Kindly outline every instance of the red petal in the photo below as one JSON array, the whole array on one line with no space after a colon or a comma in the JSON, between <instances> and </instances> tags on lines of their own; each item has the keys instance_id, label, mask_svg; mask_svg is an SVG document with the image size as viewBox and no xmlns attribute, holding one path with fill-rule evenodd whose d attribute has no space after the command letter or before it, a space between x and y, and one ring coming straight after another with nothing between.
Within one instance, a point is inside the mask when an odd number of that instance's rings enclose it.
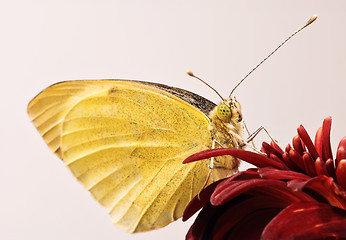
<instances>
[{"instance_id":1,"label":"red petal","mask_svg":"<svg viewBox=\"0 0 346 240\"><path fill-rule=\"evenodd\" d=\"M301 170L305 171L305 168L303 160L301 155L299 155L299 153L292 148L288 153L290 158Z\"/></svg>"},{"instance_id":2,"label":"red petal","mask_svg":"<svg viewBox=\"0 0 346 240\"><path fill-rule=\"evenodd\" d=\"M268 208L270 209L264 209L258 210L255 212L253 212L242 219L242 221L237 224L232 230L232 232L227 235L227 239L240 239L253 240L257 240L259 239L264 228L267 224L272 219L279 213L281 209L274 209Z\"/></svg>"},{"instance_id":3,"label":"red petal","mask_svg":"<svg viewBox=\"0 0 346 240\"><path fill-rule=\"evenodd\" d=\"M341 159L346 159L346 137L343 137L339 144L338 149L337 147L336 163L335 165L338 166L339 161L343 160Z\"/></svg>"},{"instance_id":4,"label":"red petal","mask_svg":"<svg viewBox=\"0 0 346 240\"><path fill-rule=\"evenodd\" d=\"M304 151L303 158L304 164L306 173L310 176L315 177L313 176L317 176L316 172L315 167L314 161L309 153L305 152Z\"/></svg>"},{"instance_id":5,"label":"red petal","mask_svg":"<svg viewBox=\"0 0 346 240\"><path fill-rule=\"evenodd\" d=\"M304 127L301 125L300 125L297 130L299 135L303 142L306 146L313 158L315 159L319 156L316 150L312 141Z\"/></svg>"},{"instance_id":6,"label":"red petal","mask_svg":"<svg viewBox=\"0 0 346 240\"><path fill-rule=\"evenodd\" d=\"M298 191L306 191L312 196L321 201L326 201L333 206L341 208L346 210L346 192L333 181L333 178L325 176L326 175L322 175L313 178L307 181L303 181L295 180L290 181L287 186L292 189ZM321 199L322 196L325 199Z\"/></svg>"},{"instance_id":7,"label":"red petal","mask_svg":"<svg viewBox=\"0 0 346 240\"><path fill-rule=\"evenodd\" d=\"M228 239L258 239L267 223L284 208L289 204L269 197L263 196L256 196L245 200L237 204L231 205L218 219L214 226L213 233L213 240L219 240L225 239L226 235L228 236ZM269 217L266 211L270 211ZM255 214L260 211L261 215Z\"/></svg>"},{"instance_id":8,"label":"red petal","mask_svg":"<svg viewBox=\"0 0 346 240\"><path fill-rule=\"evenodd\" d=\"M214 191L216 187L222 180L221 180L211 184L200 192L200 194L195 196L189 203L186 207L184 211L182 221L186 221L198 211L202 208L210 201L210 197Z\"/></svg>"},{"instance_id":9,"label":"red petal","mask_svg":"<svg viewBox=\"0 0 346 240\"><path fill-rule=\"evenodd\" d=\"M263 153L266 153L264 154L269 155L269 151L268 153L267 150L265 148L261 147L260 151Z\"/></svg>"},{"instance_id":10,"label":"red petal","mask_svg":"<svg viewBox=\"0 0 346 240\"><path fill-rule=\"evenodd\" d=\"M346 190L346 159L344 159L339 162L339 163L336 170L336 178L339 185L345 190Z\"/></svg>"},{"instance_id":11,"label":"red petal","mask_svg":"<svg viewBox=\"0 0 346 240\"><path fill-rule=\"evenodd\" d=\"M282 160L289 169L297 171L299 170L299 168L290 158L288 152L285 152L282 156Z\"/></svg>"},{"instance_id":12,"label":"red petal","mask_svg":"<svg viewBox=\"0 0 346 240\"><path fill-rule=\"evenodd\" d=\"M237 180L242 180L255 179L259 179L261 178L258 173L257 170L258 170L257 168L253 169L250 168L245 171L242 171L235 174L228 178L223 180L222 182L227 182Z\"/></svg>"},{"instance_id":13,"label":"red petal","mask_svg":"<svg viewBox=\"0 0 346 240\"><path fill-rule=\"evenodd\" d=\"M253 217L253 213L259 212L258 210L264 209L269 211L273 209L277 211L268 218L268 214L261 214L267 217L266 223L270 221L281 209L288 205L282 202L262 196L256 197L241 196L229 202L225 205L217 206L216 207L208 204L202 209L188 233L186 239L192 240L201 239L217 239L231 230L233 234L247 234L251 232L250 236L253 236L253 232L257 232L256 238L244 238L247 239L258 239L263 229L266 224L262 224L266 219ZM247 223L252 219L258 219L259 223L248 225ZM247 224L247 229L244 233L241 227L239 230L239 224Z\"/></svg>"},{"instance_id":14,"label":"red petal","mask_svg":"<svg viewBox=\"0 0 346 240\"><path fill-rule=\"evenodd\" d=\"M315 141L314 143L316 150L317 151L319 156L323 156L323 131L321 126L317 131L315 137Z\"/></svg>"},{"instance_id":15,"label":"red petal","mask_svg":"<svg viewBox=\"0 0 346 240\"><path fill-rule=\"evenodd\" d=\"M225 181L218 185L215 190L210 199L212 205L221 205L230 200L244 193L253 188L264 186L268 187L271 186L278 186L276 187L286 188L286 183L283 182L278 180L264 179L251 179L249 180L241 181L237 181L227 182Z\"/></svg>"},{"instance_id":16,"label":"red petal","mask_svg":"<svg viewBox=\"0 0 346 240\"><path fill-rule=\"evenodd\" d=\"M320 157L318 157L315 162L315 167L317 175L324 175L328 176L328 175L324 161L322 161Z\"/></svg>"},{"instance_id":17,"label":"red petal","mask_svg":"<svg viewBox=\"0 0 346 240\"><path fill-rule=\"evenodd\" d=\"M200 212L197 217L186 236L186 239L193 240L199 240L206 239L205 235L211 234L212 229L207 225L213 224L213 221L215 221L215 217L219 217L217 216L222 213L219 209L223 209L219 207L215 207L210 204L207 204Z\"/></svg>"},{"instance_id":18,"label":"red petal","mask_svg":"<svg viewBox=\"0 0 346 240\"><path fill-rule=\"evenodd\" d=\"M303 155L303 153L305 150L303 146L302 142L299 136L300 135L296 135L293 139L292 142L293 148L301 155Z\"/></svg>"},{"instance_id":19,"label":"red petal","mask_svg":"<svg viewBox=\"0 0 346 240\"><path fill-rule=\"evenodd\" d=\"M283 163L283 162L278 156L274 154L270 154L269 157L274 161L275 161L279 163Z\"/></svg>"},{"instance_id":20,"label":"red petal","mask_svg":"<svg viewBox=\"0 0 346 240\"><path fill-rule=\"evenodd\" d=\"M224 148L219 148L215 149L210 149L199 152L190 156L183 161L183 163L187 163L207 158L220 156L225 155L231 155L235 157L243 160L256 166L261 167L274 167L280 169L287 169L287 168L284 163L279 163L269 158L269 157L252 152L240 149Z\"/></svg>"},{"instance_id":21,"label":"red petal","mask_svg":"<svg viewBox=\"0 0 346 240\"><path fill-rule=\"evenodd\" d=\"M294 203L283 210L266 226L261 236L261 240L274 240L281 239L279 240L298 239L346 239L346 211L332 207L328 204L320 203L307 202L305 203Z\"/></svg>"},{"instance_id":22,"label":"red petal","mask_svg":"<svg viewBox=\"0 0 346 240\"><path fill-rule=\"evenodd\" d=\"M240 172L231 176L231 177L224 180L220 180L211 184L200 192L199 197L198 195L193 198L189 203L185 209L183 215L183 221L187 220L192 216L199 210L205 206L210 200L210 198L215 189L217 185L221 184L221 182L228 182L236 180L261 179L257 171L258 170L249 169L248 170Z\"/></svg>"},{"instance_id":23,"label":"red petal","mask_svg":"<svg viewBox=\"0 0 346 240\"><path fill-rule=\"evenodd\" d=\"M261 186L263 187L258 187L250 189L247 193L248 194L255 196L269 196L275 199L288 203L306 201L312 202L310 201L316 201L316 200L307 194L303 192L299 191L295 191L287 187L277 186Z\"/></svg>"},{"instance_id":24,"label":"red petal","mask_svg":"<svg viewBox=\"0 0 346 240\"><path fill-rule=\"evenodd\" d=\"M188 231L188 233L186 235L185 240L196 240L198 239L194 237L192 233L193 224Z\"/></svg>"},{"instance_id":25,"label":"red petal","mask_svg":"<svg viewBox=\"0 0 346 240\"><path fill-rule=\"evenodd\" d=\"M333 159L331 147L330 140L330 133L331 129L332 119L331 117L328 117L324 119L323 124L323 128L322 126L323 132L323 160L325 161L328 159Z\"/></svg>"},{"instance_id":26,"label":"red petal","mask_svg":"<svg viewBox=\"0 0 346 240\"><path fill-rule=\"evenodd\" d=\"M306 180L310 179L310 177L304 174L292 171L286 170L281 170L270 168L260 168L258 171L258 172L262 178L270 179L285 180L298 179L302 180Z\"/></svg>"},{"instance_id":27,"label":"red petal","mask_svg":"<svg viewBox=\"0 0 346 240\"><path fill-rule=\"evenodd\" d=\"M282 153L278 151L277 150L277 149L265 142L264 143L263 141L262 146L265 150L268 155L273 154L279 157L280 159L282 154Z\"/></svg>"},{"instance_id":28,"label":"red petal","mask_svg":"<svg viewBox=\"0 0 346 240\"><path fill-rule=\"evenodd\" d=\"M328 176L332 177L335 181L336 180L335 169L334 165L334 161L332 159L328 159L325 164L326 169L328 174Z\"/></svg>"},{"instance_id":29,"label":"red petal","mask_svg":"<svg viewBox=\"0 0 346 240\"><path fill-rule=\"evenodd\" d=\"M276 150L280 157L282 155L284 151L283 151L279 145L273 141L271 141L270 145Z\"/></svg>"}]
</instances>

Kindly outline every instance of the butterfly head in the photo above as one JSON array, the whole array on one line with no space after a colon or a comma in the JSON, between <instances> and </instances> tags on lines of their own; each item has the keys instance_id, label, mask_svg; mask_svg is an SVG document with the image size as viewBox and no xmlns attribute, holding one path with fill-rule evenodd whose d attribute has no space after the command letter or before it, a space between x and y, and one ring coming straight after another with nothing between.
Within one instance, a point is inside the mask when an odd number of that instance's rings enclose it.
<instances>
[{"instance_id":1,"label":"butterfly head","mask_svg":"<svg viewBox=\"0 0 346 240\"><path fill-rule=\"evenodd\" d=\"M231 98L223 102L217 107L216 112L219 119L225 122L230 122L237 123L242 121L241 105L240 104L235 98L231 97Z\"/></svg>"}]
</instances>

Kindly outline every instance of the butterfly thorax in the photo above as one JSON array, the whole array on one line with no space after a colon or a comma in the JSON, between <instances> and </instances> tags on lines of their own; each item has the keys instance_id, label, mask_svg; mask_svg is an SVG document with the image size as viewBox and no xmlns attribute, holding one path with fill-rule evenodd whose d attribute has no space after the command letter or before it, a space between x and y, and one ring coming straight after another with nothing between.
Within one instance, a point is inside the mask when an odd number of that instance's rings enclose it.
<instances>
[{"instance_id":1,"label":"butterfly thorax","mask_svg":"<svg viewBox=\"0 0 346 240\"><path fill-rule=\"evenodd\" d=\"M241 108L239 102L232 98L226 102L224 102L217 106L210 112L209 116L210 122L211 120L210 129L211 135L214 142L214 148L242 148L244 140L244 123L242 120ZM213 176L215 181L219 179L227 177L231 175L238 170L238 168L240 161L232 156L221 156L215 158L213 162Z\"/></svg>"}]
</instances>

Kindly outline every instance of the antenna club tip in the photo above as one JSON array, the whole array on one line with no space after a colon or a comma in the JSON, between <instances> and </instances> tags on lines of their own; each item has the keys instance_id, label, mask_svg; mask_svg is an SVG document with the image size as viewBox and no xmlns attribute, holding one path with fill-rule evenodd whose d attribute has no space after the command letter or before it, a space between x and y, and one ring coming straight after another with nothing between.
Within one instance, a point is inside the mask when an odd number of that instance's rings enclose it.
<instances>
[{"instance_id":1,"label":"antenna club tip","mask_svg":"<svg viewBox=\"0 0 346 240\"><path fill-rule=\"evenodd\" d=\"M306 25L306 26L309 25L315 21L318 17L315 13L308 21Z\"/></svg>"},{"instance_id":2,"label":"antenna club tip","mask_svg":"<svg viewBox=\"0 0 346 240\"><path fill-rule=\"evenodd\" d=\"M187 70L186 73L190 76L194 76L193 72L191 70Z\"/></svg>"}]
</instances>

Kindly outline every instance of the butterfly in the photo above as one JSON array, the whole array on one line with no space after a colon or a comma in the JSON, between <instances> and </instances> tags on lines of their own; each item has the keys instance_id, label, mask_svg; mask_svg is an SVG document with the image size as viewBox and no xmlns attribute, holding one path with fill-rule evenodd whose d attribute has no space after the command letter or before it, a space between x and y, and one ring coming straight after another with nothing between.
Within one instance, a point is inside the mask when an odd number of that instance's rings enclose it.
<instances>
[{"instance_id":1,"label":"butterfly","mask_svg":"<svg viewBox=\"0 0 346 240\"><path fill-rule=\"evenodd\" d=\"M116 226L130 233L147 231L163 227L181 217L189 201L200 192L203 187L212 182L229 176L238 169L239 160L231 156L221 156L208 160L204 160L187 164L181 164L188 156L206 149L223 147L244 148L263 127L261 127L247 138L244 138L244 129L247 130L243 121L240 104L232 95L233 91L256 69L284 44L296 34L316 20L315 14L304 26L292 34L245 76L233 89L228 100L222 98L222 102L218 105L194 93L181 89L151 82L124 80L86 80L59 82L42 91L29 103L27 111L36 128L50 148L70 169L73 174L108 212ZM204 82L199 78L188 72L188 74ZM208 177L212 174L212 180Z\"/></svg>"},{"instance_id":2,"label":"butterfly","mask_svg":"<svg viewBox=\"0 0 346 240\"><path fill-rule=\"evenodd\" d=\"M213 147L213 140L218 147L237 147L243 136L243 124L240 104L233 97L218 105L196 94L185 90L156 83L126 80L81 80L60 82L49 87L40 93L29 103L27 111L36 128L50 148L70 169L73 174L108 212L116 226L128 232L140 232L160 228L181 217L187 204L203 187L209 173L208 160L182 165L183 160L192 154ZM212 173L214 181L230 175L238 169L239 160L231 156L222 156L214 159Z\"/></svg>"}]
</instances>

